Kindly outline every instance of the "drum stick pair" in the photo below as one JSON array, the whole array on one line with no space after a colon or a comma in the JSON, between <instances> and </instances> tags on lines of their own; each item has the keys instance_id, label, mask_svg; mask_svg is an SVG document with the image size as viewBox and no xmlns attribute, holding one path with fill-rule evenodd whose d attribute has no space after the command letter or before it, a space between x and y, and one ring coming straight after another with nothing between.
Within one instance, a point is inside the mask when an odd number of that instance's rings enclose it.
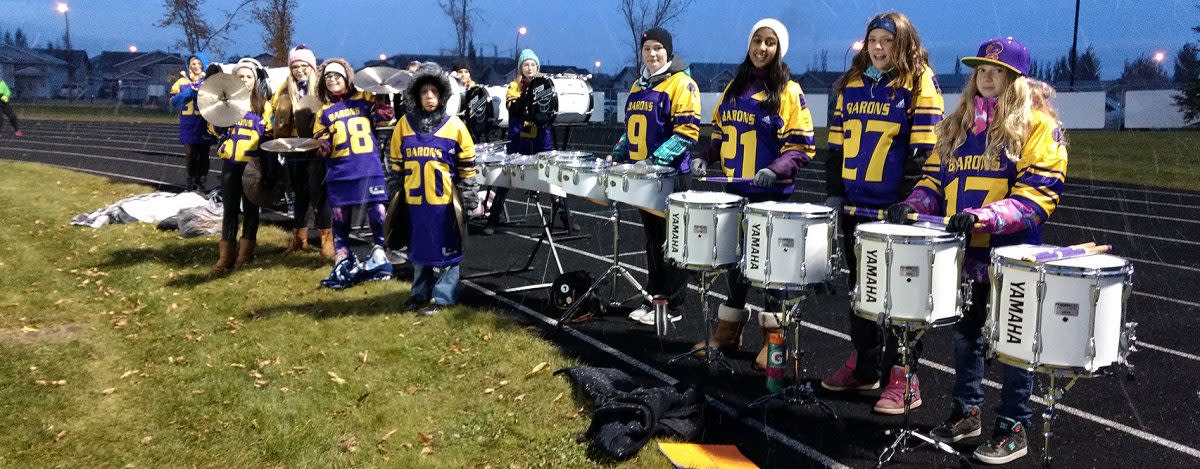
<instances>
[{"instance_id":1,"label":"drum stick pair","mask_svg":"<svg viewBox=\"0 0 1200 469\"><path fill-rule=\"evenodd\" d=\"M752 178L728 177L701 177L697 180L704 182L733 183L752 183L754 179ZM775 185L784 185L791 184L794 180L789 178L790 179L781 179L774 182Z\"/></svg>"},{"instance_id":2,"label":"drum stick pair","mask_svg":"<svg viewBox=\"0 0 1200 469\"><path fill-rule=\"evenodd\" d=\"M1054 261L1087 256L1097 254L1106 253L1111 250L1111 245L1101 245L1097 246L1095 242L1090 242L1064 247L1060 247L1047 251L1022 257L1021 259L1030 262L1044 263Z\"/></svg>"},{"instance_id":3,"label":"drum stick pair","mask_svg":"<svg viewBox=\"0 0 1200 469\"><path fill-rule=\"evenodd\" d=\"M847 205L842 210L845 214L853 216L858 216L880 220L886 220L886 211L878 209L865 208ZM951 217L947 216L943 217L934 215L911 213L906 217L912 221L923 222L944 225L948 225ZM976 229L985 227L981 222L974 225Z\"/></svg>"}]
</instances>

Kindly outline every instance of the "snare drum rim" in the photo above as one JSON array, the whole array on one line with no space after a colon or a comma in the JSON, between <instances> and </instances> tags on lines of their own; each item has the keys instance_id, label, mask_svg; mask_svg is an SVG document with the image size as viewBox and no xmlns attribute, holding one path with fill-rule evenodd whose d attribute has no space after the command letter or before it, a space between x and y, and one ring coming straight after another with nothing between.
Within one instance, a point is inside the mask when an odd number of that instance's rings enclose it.
<instances>
[{"instance_id":1,"label":"snare drum rim","mask_svg":"<svg viewBox=\"0 0 1200 469\"><path fill-rule=\"evenodd\" d=\"M885 243L889 241L896 243L910 245L934 245L955 244L961 242L964 237L960 234L945 233L944 235L936 236L925 236L894 234L885 234L865 231L856 227L854 237Z\"/></svg>"},{"instance_id":2,"label":"snare drum rim","mask_svg":"<svg viewBox=\"0 0 1200 469\"><path fill-rule=\"evenodd\" d=\"M662 166L654 166L657 168L665 168L661 171L657 171L654 173L633 173L626 171L618 171L613 169L625 166L633 166L630 164L613 164L610 168L608 172L610 176L631 179L651 180L668 179L674 178L679 175L678 169Z\"/></svg>"},{"instance_id":3,"label":"snare drum rim","mask_svg":"<svg viewBox=\"0 0 1200 469\"><path fill-rule=\"evenodd\" d=\"M1071 266L1058 266L1045 263L1040 263L1013 258L998 254L993 251L993 262L1000 266L1028 272L1044 272L1049 275L1074 278L1097 278L1124 277L1132 272L1132 264L1123 258L1124 264L1117 267L1090 268Z\"/></svg>"},{"instance_id":4,"label":"snare drum rim","mask_svg":"<svg viewBox=\"0 0 1200 469\"><path fill-rule=\"evenodd\" d=\"M1059 365L1053 365L1042 363L1035 366L1027 360L1014 357L1005 353L997 352L996 359L1005 364L1027 371L1048 374L1064 375L1073 377L1088 378L1092 378L1102 376L1121 365L1118 361L1110 364L1098 367L1093 371L1084 367Z\"/></svg>"},{"instance_id":5,"label":"snare drum rim","mask_svg":"<svg viewBox=\"0 0 1200 469\"><path fill-rule=\"evenodd\" d=\"M753 203L745 205L744 215L749 215L753 214L757 215L770 216L777 219L794 219L817 220L831 220L835 218L836 212L833 211L817 213L811 212L790 212L778 211L757 207L752 207Z\"/></svg>"},{"instance_id":6,"label":"snare drum rim","mask_svg":"<svg viewBox=\"0 0 1200 469\"><path fill-rule=\"evenodd\" d=\"M739 198L738 200L730 202L696 202L680 200L670 197L677 194L685 194L689 192L703 192L701 191L690 191L676 192L668 195L667 200L668 207L673 206L677 206L685 209L694 208L705 210L717 210L733 208L743 208L746 202L744 198Z\"/></svg>"}]
</instances>

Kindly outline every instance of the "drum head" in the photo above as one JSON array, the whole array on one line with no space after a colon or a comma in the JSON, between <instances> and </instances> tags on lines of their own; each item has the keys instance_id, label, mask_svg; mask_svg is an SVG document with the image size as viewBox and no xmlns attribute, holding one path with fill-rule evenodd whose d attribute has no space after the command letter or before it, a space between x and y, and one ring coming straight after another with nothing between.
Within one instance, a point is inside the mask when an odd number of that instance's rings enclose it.
<instances>
[{"instance_id":1,"label":"drum head","mask_svg":"<svg viewBox=\"0 0 1200 469\"><path fill-rule=\"evenodd\" d=\"M1107 254L1094 254L1085 256L1047 262L1045 266L1084 271L1093 270L1102 270L1107 271L1123 269L1129 265L1127 259ZM1020 258L1054 250L1059 246L1047 245L1035 245L1023 244L1021 245L1005 246L994 249L994 255L1007 259L1015 263L1028 264L1032 266L1033 262L1025 261Z\"/></svg>"},{"instance_id":2,"label":"drum head","mask_svg":"<svg viewBox=\"0 0 1200 469\"><path fill-rule=\"evenodd\" d=\"M874 234L907 237L928 237L933 238L952 237L954 236L943 231L933 229L919 226L909 225L892 224L883 222L874 222L857 225L856 231Z\"/></svg>"},{"instance_id":3,"label":"drum head","mask_svg":"<svg viewBox=\"0 0 1200 469\"><path fill-rule=\"evenodd\" d=\"M692 204L726 205L731 204L735 204L743 200L742 197L732 194L723 192L703 191L690 191L674 193L668 196L668 200Z\"/></svg>"},{"instance_id":4,"label":"drum head","mask_svg":"<svg viewBox=\"0 0 1200 469\"><path fill-rule=\"evenodd\" d=\"M679 172L671 167L646 164L620 164L614 166L610 169L610 173L617 175L626 175L647 178L662 178L674 176Z\"/></svg>"},{"instance_id":5,"label":"drum head","mask_svg":"<svg viewBox=\"0 0 1200 469\"><path fill-rule=\"evenodd\" d=\"M603 160L591 159L592 160L582 159L576 160L565 161L560 164L563 169L594 171L600 171L604 170L613 165L610 163Z\"/></svg>"},{"instance_id":6,"label":"drum head","mask_svg":"<svg viewBox=\"0 0 1200 469\"><path fill-rule=\"evenodd\" d=\"M557 115L558 109L558 98L555 92L553 80L544 76L539 76L532 79L525 89L524 93L527 97L529 108L526 115L529 120L539 125L548 125L553 123Z\"/></svg>"},{"instance_id":7,"label":"drum head","mask_svg":"<svg viewBox=\"0 0 1200 469\"><path fill-rule=\"evenodd\" d=\"M502 153L486 153L481 155L477 154L475 161L478 163L483 163L488 164L505 162L508 158L508 156Z\"/></svg>"},{"instance_id":8,"label":"drum head","mask_svg":"<svg viewBox=\"0 0 1200 469\"><path fill-rule=\"evenodd\" d=\"M834 210L823 205L807 203L799 203L768 201L763 202L751 203L746 206L747 212L768 212L798 215L809 215L814 218L832 217Z\"/></svg>"},{"instance_id":9,"label":"drum head","mask_svg":"<svg viewBox=\"0 0 1200 469\"><path fill-rule=\"evenodd\" d=\"M491 120L493 120L492 111L490 104L490 95L484 86L474 86L465 92L460 109L460 112L465 123L471 127L489 125Z\"/></svg>"},{"instance_id":10,"label":"drum head","mask_svg":"<svg viewBox=\"0 0 1200 469\"><path fill-rule=\"evenodd\" d=\"M523 166L536 164L539 160L537 156L533 155L522 155L512 154L508 155L507 164L514 166Z\"/></svg>"}]
</instances>

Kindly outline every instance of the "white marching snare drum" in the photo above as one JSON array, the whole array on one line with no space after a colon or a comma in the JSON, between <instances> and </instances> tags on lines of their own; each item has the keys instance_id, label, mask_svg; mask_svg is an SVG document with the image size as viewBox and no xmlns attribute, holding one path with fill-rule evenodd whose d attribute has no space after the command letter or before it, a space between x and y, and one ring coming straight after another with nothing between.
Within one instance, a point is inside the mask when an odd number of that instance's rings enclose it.
<instances>
[{"instance_id":1,"label":"white marching snare drum","mask_svg":"<svg viewBox=\"0 0 1200 469\"><path fill-rule=\"evenodd\" d=\"M511 176L508 170L508 156L502 152L491 152L480 155L478 153L475 160L478 177L479 185L497 187L511 187Z\"/></svg>"},{"instance_id":2,"label":"white marching snare drum","mask_svg":"<svg viewBox=\"0 0 1200 469\"><path fill-rule=\"evenodd\" d=\"M567 194L590 199L599 202L606 201L605 188L605 179L611 163L598 160L579 160L561 163L558 168L559 184Z\"/></svg>"},{"instance_id":3,"label":"white marching snare drum","mask_svg":"<svg viewBox=\"0 0 1200 469\"><path fill-rule=\"evenodd\" d=\"M1087 377L1094 376L1104 368L1125 363L1134 341L1134 323L1125 323L1125 303L1132 290L1133 266L1126 260L1106 253L1041 263L1021 260L1026 256L1053 249L1054 246L1017 245L995 248L992 253L990 311L987 330L991 348L1002 362L1027 370Z\"/></svg>"},{"instance_id":4,"label":"white marching snare drum","mask_svg":"<svg viewBox=\"0 0 1200 469\"><path fill-rule=\"evenodd\" d=\"M581 161L594 160L595 156L591 153L579 151L566 151L550 150L552 151L541 152L536 155L539 159L539 176L552 185L561 186L560 175L560 168L564 164Z\"/></svg>"},{"instance_id":5,"label":"white marching snare drum","mask_svg":"<svg viewBox=\"0 0 1200 469\"><path fill-rule=\"evenodd\" d=\"M834 272L835 211L822 205L768 201L748 204L744 210L743 227L744 242L739 266L742 273L752 285L762 288L788 291L801 289L805 286L828 281Z\"/></svg>"},{"instance_id":6,"label":"white marching snare drum","mask_svg":"<svg viewBox=\"0 0 1200 469\"><path fill-rule=\"evenodd\" d=\"M629 204L641 208L661 212L666 211L667 201L667 196L674 192L675 177L679 172L672 167L643 164L620 164L610 167L606 179L605 194L608 199Z\"/></svg>"},{"instance_id":7,"label":"white marching snare drum","mask_svg":"<svg viewBox=\"0 0 1200 469\"><path fill-rule=\"evenodd\" d=\"M507 90L507 86L486 86L485 88L489 94L493 111L493 115L495 118L495 125L500 128L507 128L508 122L508 110L505 101Z\"/></svg>"},{"instance_id":8,"label":"white marching snare drum","mask_svg":"<svg viewBox=\"0 0 1200 469\"><path fill-rule=\"evenodd\" d=\"M964 236L922 226L889 224L882 222L859 224L855 231L855 253L857 260L856 286L852 294L852 305L857 314L864 318L896 326L925 327L943 325L955 322L961 317L965 295L960 280L960 273L964 252Z\"/></svg>"},{"instance_id":9,"label":"white marching snare drum","mask_svg":"<svg viewBox=\"0 0 1200 469\"><path fill-rule=\"evenodd\" d=\"M574 124L587 122L590 118L593 106L591 85L583 78L567 75L561 75L550 78L553 83L558 102L557 116L555 120L555 124Z\"/></svg>"},{"instance_id":10,"label":"white marching snare drum","mask_svg":"<svg viewBox=\"0 0 1200 469\"><path fill-rule=\"evenodd\" d=\"M535 155L511 155L506 165L511 178L512 188L529 190L541 193L548 193L555 196L567 196L561 187L551 184L539 175L542 159Z\"/></svg>"},{"instance_id":11,"label":"white marching snare drum","mask_svg":"<svg viewBox=\"0 0 1200 469\"><path fill-rule=\"evenodd\" d=\"M667 239L664 247L665 259L677 266L691 270L709 271L722 269L737 264L739 257L739 230L745 199L736 195L722 192L686 191L668 195L667 205Z\"/></svg>"}]
</instances>

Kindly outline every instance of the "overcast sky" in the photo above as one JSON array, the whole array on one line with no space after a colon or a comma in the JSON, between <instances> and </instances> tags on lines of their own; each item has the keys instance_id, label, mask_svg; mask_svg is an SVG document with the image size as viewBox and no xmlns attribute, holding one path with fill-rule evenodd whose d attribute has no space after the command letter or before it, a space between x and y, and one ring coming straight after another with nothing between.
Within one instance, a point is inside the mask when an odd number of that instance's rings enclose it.
<instances>
[{"instance_id":1,"label":"overcast sky","mask_svg":"<svg viewBox=\"0 0 1200 469\"><path fill-rule=\"evenodd\" d=\"M819 49L829 49L829 70L841 70L845 47L862 36L866 21L875 13L893 8L904 12L914 21L931 53L933 65L940 72L950 72L957 57L975 52L978 44L989 37L1012 36L1029 46L1036 60L1049 61L1068 52L1071 42L1074 2L1069 0L912 0L906 1L814 0L796 1L774 0L738 1L698 0L669 28L675 36L675 50L691 62L739 62L744 56L749 26L762 17L778 17L790 30L791 42L787 60L795 71L805 71ZM544 63L588 66L600 59L604 72L615 72L630 61L629 33L616 8L616 0L476 0L479 16L475 42L482 55L512 55L517 27L526 25L529 34L520 38L521 47L534 48ZM454 46L454 32L434 0L299 0L295 39L311 46L321 57L344 56L356 65L385 53L435 53ZM1123 61L1159 50L1168 52L1168 74L1174 54L1185 42L1200 42L1200 35L1190 30L1200 23L1198 0L1084 0L1080 21L1080 50L1091 44L1100 56L1104 79L1119 76ZM103 50L125 50L134 43L142 50L171 50L181 31L153 26L162 14L162 0L72 0L70 16L73 45L94 55ZM11 32L20 27L40 47L63 36L63 18L54 10L54 0L0 0L0 29ZM257 54L263 50L260 30L246 15L223 49L230 53ZM207 0L204 4L215 21L235 0Z\"/></svg>"}]
</instances>

